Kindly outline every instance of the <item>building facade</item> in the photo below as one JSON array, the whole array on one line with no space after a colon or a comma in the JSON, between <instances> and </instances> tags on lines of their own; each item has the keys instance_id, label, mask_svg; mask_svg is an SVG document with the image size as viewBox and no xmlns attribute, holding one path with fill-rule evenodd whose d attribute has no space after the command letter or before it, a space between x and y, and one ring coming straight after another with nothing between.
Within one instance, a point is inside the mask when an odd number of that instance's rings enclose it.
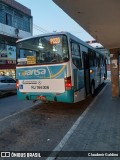
<instances>
[{"instance_id":1,"label":"building facade","mask_svg":"<svg viewBox=\"0 0 120 160\"><path fill-rule=\"evenodd\" d=\"M15 78L16 57L16 41L19 39L27 37L32 36L33 30L33 19L31 15L31 10L24 6L14 0L0 0L0 74L4 74Z\"/></svg>"}]
</instances>

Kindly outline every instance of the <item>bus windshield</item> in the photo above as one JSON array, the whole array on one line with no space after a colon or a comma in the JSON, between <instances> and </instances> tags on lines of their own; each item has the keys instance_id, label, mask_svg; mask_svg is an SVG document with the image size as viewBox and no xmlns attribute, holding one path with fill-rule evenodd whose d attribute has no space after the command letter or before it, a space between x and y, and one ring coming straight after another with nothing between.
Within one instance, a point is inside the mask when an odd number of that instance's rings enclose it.
<instances>
[{"instance_id":1,"label":"bus windshield","mask_svg":"<svg viewBox=\"0 0 120 160\"><path fill-rule=\"evenodd\" d=\"M69 60L69 56L68 45L67 36L63 35L53 35L55 36L50 36L38 37L25 40L21 41L17 43L17 65L21 65L38 64L43 64L60 63L65 62Z\"/></svg>"}]
</instances>

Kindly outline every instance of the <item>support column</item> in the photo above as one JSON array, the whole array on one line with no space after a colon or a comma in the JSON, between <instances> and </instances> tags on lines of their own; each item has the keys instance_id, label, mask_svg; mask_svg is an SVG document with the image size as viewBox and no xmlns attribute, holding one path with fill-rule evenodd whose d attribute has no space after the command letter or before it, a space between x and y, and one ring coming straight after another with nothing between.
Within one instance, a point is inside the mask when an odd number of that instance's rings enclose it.
<instances>
[{"instance_id":1,"label":"support column","mask_svg":"<svg viewBox=\"0 0 120 160\"><path fill-rule=\"evenodd\" d=\"M111 72L111 76L112 90L112 97L118 97L119 95L119 49L117 48L113 49L110 49L110 60Z\"/></svg>"}]
</instances>

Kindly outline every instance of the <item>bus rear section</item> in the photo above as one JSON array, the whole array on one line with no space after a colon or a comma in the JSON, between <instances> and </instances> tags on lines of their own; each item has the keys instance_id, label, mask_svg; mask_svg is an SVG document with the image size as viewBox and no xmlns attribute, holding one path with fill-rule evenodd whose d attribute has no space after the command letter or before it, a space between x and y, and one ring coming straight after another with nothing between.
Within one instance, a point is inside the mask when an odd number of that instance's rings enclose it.
<instances>
[{"instance_id":1,"label":"bus rear section","mask_svg":"<svg viewBox=\"0 0 120 160\"><path fill-rule=\"evenodd\" d=\"M16 69L17 89L17 94L19 99L36 100L49 101L64 102L73 103L74 101L74 92L72 82L70 64L68 41L67 36L63 34L58 35L54 34L56 35L50 35L39 37L34 37L29 39L21 40L17 42L17 65Z\"/></svg>"},{"instance_id":2,"label":"bus rear section","mask_svg":"<svg viewBox=\"0 0 120 160\"><path fill-rule=\"evenodd\" d=\"M71 77L66 77L67 71L67 66L65 65L59 65L55 66L47 66L43 67L37 66L39 67L21 68L17 68L17 79L20 79L18 80L17 81L17 92L19 99L36 100L49 101L64 102L73 103L74 99L73 98L73 91L71 81Z\"/></svg>"},{"instance_id":3,"label":"bus rear section","mask_svg":"<svg viewBox=\"0 0 120 160\"><path fill-rule=\"evenodd\" d=\"M96 89L104 80L106 76L106 70L105 57L99 52L84 42L80 40L74 36L66 32L57 33L47 34L39 36L29 38L22 40L17 41L17 65L16 69L17 89L17 94L19 99L37 100L48 101L64 102L71 103L75 103L87 98L85 97L91 94L94 95Z\"/></svg>"}]
</instances>

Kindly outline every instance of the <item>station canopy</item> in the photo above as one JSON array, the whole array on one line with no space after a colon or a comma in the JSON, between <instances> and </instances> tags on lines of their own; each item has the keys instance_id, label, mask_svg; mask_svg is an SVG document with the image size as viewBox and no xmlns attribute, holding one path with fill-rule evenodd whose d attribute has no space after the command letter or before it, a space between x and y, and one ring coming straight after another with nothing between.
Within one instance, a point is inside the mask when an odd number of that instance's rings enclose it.
<instances>
[{"instance_id":1,"label":"station canopy","mask_svg":"<svg viewBox=\"0 0 120 160\"><path fill-rule=\"evenodd\" d=\"M52 0L62 9L72 18L81 26L90 34L100 43L105 47L108 49L116 48L120 48L120 0Z\"/></svg>"}]
</instances>

